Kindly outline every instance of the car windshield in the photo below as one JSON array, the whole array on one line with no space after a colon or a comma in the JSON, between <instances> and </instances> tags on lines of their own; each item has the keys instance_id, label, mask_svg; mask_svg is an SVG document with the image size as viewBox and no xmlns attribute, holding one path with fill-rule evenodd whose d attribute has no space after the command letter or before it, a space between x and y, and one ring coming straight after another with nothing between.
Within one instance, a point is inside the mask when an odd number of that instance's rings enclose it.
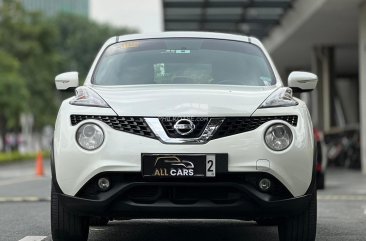
<instances>
[{"instance_id":1,"label":"car windshield","mask_svg":"<svg viewBox=\"0 0 366 241\"><path fill-rule=\"evenodd\" d=\"M188 38L167 38L163 39L150 39L130 41L117 43L110 46L106 49L101 58L94 73L92 83L98 85L138 85L161 84L193 84L267 86L274 85L276 81L267 59L260 48L252 44L239 41L212 39Z\"/></svg>"}]
</instances>

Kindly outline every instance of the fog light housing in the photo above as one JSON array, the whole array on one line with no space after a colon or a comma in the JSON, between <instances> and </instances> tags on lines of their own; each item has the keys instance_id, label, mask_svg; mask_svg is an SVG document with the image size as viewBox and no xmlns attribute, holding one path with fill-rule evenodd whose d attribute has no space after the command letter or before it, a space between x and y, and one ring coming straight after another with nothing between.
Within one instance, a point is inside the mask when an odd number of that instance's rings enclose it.
<instances>
[{"instance_id":1,"label":"fog light housing","mask_svg":"<svg viewBox=\"0 0 366 241\"><path fill-rule=\"evenodd\" d=\"M102 179L101 177L98 181L98 186L100 190L104 192L109 190L110 188L110 184L111 186L110 180L107 178L102 177Z\"/></svg>"},{"instance_id":2,"label":"fog light housing","mask_svg":"<svg viewBox=\"0 0 366 241\"><path fill-rule=\"evenodd\" d=\"M258 185L260 190L265 192L269 190L270 189L272 184L270 180L267 178L262 178L259 182L259 184Z\"/></svg>"}]
</instances>

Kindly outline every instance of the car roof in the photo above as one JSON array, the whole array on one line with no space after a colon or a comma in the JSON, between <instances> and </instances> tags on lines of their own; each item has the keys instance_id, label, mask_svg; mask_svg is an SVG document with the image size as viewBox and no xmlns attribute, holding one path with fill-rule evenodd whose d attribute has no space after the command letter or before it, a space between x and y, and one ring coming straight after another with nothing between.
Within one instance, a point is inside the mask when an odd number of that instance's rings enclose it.
<instances>
[{"instance_id":1,"label":"car roof","mask_svg":"<svg viewBox=\"0 0 366 241\"><path fill-rule=\"evenodd\" d=\"M209 38L216 39L233 40L246 42L253 43L257 45L261 46L261 44L259 40L255 38L241 35L223 33L209 32L175 31L167 31L169 32L165 32L146 34L131 34L119 36L116 37L115 41L119 42L124 41L143 39L162 38L182 38L184 37L189 38Z\"/></svg>"}]
</instances>

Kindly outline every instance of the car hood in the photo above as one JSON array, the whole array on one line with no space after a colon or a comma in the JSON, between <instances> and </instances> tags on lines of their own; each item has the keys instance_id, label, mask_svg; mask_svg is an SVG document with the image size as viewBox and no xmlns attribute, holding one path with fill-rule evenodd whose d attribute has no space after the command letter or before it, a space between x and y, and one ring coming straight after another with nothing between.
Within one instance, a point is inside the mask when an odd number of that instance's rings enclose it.
<instances>
[{"instance_id":1,"label":"car hood","mask_svg":"<svg viewBox=\"0 0 366 241\"><path fill-rule=\"evenodd\" d=\"M96 86L91 86L111 107L119 116L143 116L147 117L164 116L174 116L193 117L208 116L212 117L217 116L250 116L277 87L272 86L270 87L213 86L203 85L158 85L156 86L110 86L106 87Z\"/></svg>"}]
</instances>

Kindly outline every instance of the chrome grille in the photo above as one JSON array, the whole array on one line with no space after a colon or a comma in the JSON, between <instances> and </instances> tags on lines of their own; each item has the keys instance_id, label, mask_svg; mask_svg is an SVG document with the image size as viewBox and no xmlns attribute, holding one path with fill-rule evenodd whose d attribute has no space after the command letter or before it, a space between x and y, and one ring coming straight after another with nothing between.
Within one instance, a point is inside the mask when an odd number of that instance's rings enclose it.
<instances>
[{"instance_id":1,"label":"chrome grille","mask_svg":"<svg viewBox=\"0 0 366 241\"><path fill-rule=\"evenodd\" d=\"M205 117L199 118L201 117L195 118L190 118L164 117L160 117L159 120L167 134L170 138L196 138L200 137L207 124L210 119L210 118ZM195 129L190 134L183 136L177 133L177 132L174 128L175 123L181 119L189 119L194 123L195 127Z\"/></svg>"}]
</instances>

